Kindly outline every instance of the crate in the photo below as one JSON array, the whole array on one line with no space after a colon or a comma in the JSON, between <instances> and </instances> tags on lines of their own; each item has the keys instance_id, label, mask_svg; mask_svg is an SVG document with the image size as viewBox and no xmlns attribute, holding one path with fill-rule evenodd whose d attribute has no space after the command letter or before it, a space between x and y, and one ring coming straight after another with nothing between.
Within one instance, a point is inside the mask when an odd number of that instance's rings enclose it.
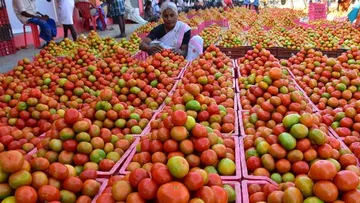
<instances>
[{"instance_id":1,"label":"crate","mask_svg":"<svg viewBox=\"0 0 360 203\"><path fill-rule=\"evenodd\" d=\"M3 25L10 24L10 23L7 12L6 8L0 8L0 26ZM0 0L1 1L3 0Z\"/></svg>"},{"instance_id":2,"label":"crate","mask_svg":"<svg viewBox=\"0 0 360 203\"><path fill-rule=\"evenodd\" d=\"M244 56L246 53L248 49L248 47L242 46L243 47L233 48L229 48L219 47L220 51L230 58L233 59L237 59Z\"/></svg>"},{"instance_id":3,"label":"crate","mask_svg":"<svg viewBox=\"0 0 360 203\"><path fill-rule=\"evenodd\" d=\"M13 35L11 26L10 24L6 24L4 25L0 25L0 41L8 41L13 39Z\"/></svg>"},{"instance_id":4,"label":"crate","mask_svg":"<svg viewBox=\"0 0 360 203\"><path fill-rule=\"evenodd\" d=\"M242 195L242 199L243 203L248 203L250 202L249 197L248 186L252 184L256 184L261 185L263 186L268 184L272 184L277 186L278 184L271 183L265 180L242 180L241 183Z\"/></svg>"},{"instance_id":5,"label":"crate","mask_svg":"<svg viewBox=\"0 0 360 203\"><path fill-rule=\"evenodd\" d=\"M236 167L235 174L231 176L220 176L223 181L236 181L241 180L242 176L242 172L240 160L239 155L241 154L241 150L239 147L239 140L237 136L232 136L233 140L234 138L235 148L235 163ZM129 154L127 159L122 166L119 171L119 175L125 175L129 173L131 172L127 170L128 165L130 164L133 158L136 153L136 148L134 148L132 152Z\"/></svg>"},{"instance_id":6,"label":"crate","mask_svg":"<svg viewBox=\"0 0 360 203\"><path fill-rule=\"evenodd\" d=\"M288 49L281 47L278 48L277 58L282 59L288 59L293 55L297 54L300 50L296 50Z\"/></svg>"},{"instance_id":7,"label":"crate","mask_svg":"<svg viewBox=\"0 0 360 203\"><path fill-rule=\"evenodd\" d=\"M0 56L4 56L9 55L16 53L16 49L14 40L12 39L13 40L4 41L0 41Z\"/></svg>"}]
</instances>

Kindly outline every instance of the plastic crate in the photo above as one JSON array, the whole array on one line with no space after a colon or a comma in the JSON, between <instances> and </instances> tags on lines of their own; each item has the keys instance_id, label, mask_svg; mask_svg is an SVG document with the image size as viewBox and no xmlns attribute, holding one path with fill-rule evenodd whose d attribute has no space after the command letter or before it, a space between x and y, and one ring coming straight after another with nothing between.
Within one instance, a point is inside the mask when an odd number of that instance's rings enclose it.
<instances>
[{"instance_id":1,"label":"plastic crate","mask_svg":"<svg viewBox=\"0 0 360 203\"><path fill-rule=\"evenodd\" d=\"M235 180L240 180L242 176L240 159L239 158L240 152L241 150L239 148L239 140L237 136L232 136L233 140L234 138L235 146L235 163L236 167L235 174L231 176L221 176L221 179L224 180L230 181ZM126 170L128 166L131 162L136 152L136 151L135 147L132 152L131 152L123 165L120 169L119 171L119 175L125 175L131 172Z\"/></svg>"},{"instance_id":2,"label":"plastic crate","mask_svg":"<svg viewBox=\"0 0 360 203\"><path fill-rule=\"evenodd\" d=\"M132 151L133 151L140 140L140 138L135 138L134 142L130 145L130 146L116 163L111 169L110 171L97 171L97 177L100 178L108 178L116 173L118 169L119 169L121 165L127 158Z\"/></svg>"},{"instance_id":3,"label":"plastic crate","mask_svg":"<svg viewBox=\"0 0 360 203\"><path fill-rule=\"evenodd\" d=\"M91 203L96 203L96 202L99 197L103 192L106 188L108 184L109 179L107 178L99 178L95 180L101 184L101 185L97 194L92 200Z\"/></svg>"},{"instance_id":4,"label":"plastic crate","mask_svg":"<svg viewBox=\"0 0 360 203\"><path fill-rule=\"evenodd\" d=\"M6 8L0 8L0 26L3 25L10 24L10 23L7 12ZM0 0L1 1L3 0Z\"/></svg>"},{"instance_id":5,"label":"plastic crate","mask_svg":"<svg viewBox=\"0 0 360 203\"><path fill-rule=\"evenodd\" d=\"M250 201L249 202L249 197L248 186L252 184L256 184L263 185L271 184L278 185L278 184L271 183L265 180L243 180L242 182L241 180L242 195L242 199L243 203L249 203Z\"/></svg>"},{"instance_id":6,"label":"plastic crate","mask_svg":"<svg viewBox=\"0 0 360 203\"><path fill-rule=\"evenodd\" d=\"M277 183L268 177L264 176L256 176L249 174L248 170L247 170L245 154L244 148L243 139L242 137L239 138L240 150L240 160L242 173L242 177L247 180L252 180L265 181L268 183L274 184L277 185ZM243 191L246 188L242 188Z\"/></svg>"},{"instance_id":7,"label":"plastic crate","mask_svg":"<svg viewBox=\"0 0 360 203\"><path fill-rule=\"evenodd\" d=\"M0 41L8 41L13 39L13 35L11 26L10 24L6 24L4 25L0 25Z\"/></svg>"},{"instance_id":8,"label":"plastic crate","mask_svg":"<svg viewBox=\"0 0 360 203\"><path fill-rule=\"evenodd\" d=\"M14 40L12 39L13 40L5 41L0 41L0 56L4 56L9 55L16 53L16 49Z\"/></svg>"},{"instance_id":9,"label":"plastic crate","mask_svg":"<svg viewBox=\"0 0 360 203\"><path fill-rule=\"evenodd\" d=\"M293 54L297 54L300 50L287 49L282 47L279 47L278 50L277 58L282 59L289 59Z\"/></svg>"}]
</instances>

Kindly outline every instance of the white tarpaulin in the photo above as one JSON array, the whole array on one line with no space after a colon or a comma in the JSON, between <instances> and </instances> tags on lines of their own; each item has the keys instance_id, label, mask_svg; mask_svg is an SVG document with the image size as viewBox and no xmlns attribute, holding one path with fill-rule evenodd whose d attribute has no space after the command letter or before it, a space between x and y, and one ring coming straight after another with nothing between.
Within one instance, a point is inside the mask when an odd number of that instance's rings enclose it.
<instances>
[{"instance_id":1,"label":"white tarpaulin","mask_svg":"<svg viewBox=\"0 0 360 203\"><path fill-rule=\"evenodd\" d=\"M130 0L125 0L125 4L126 18L139 24L144 24L148 23L140 16L139 10L138 8L134 8L131 4Z\"/></svg>"}]
</instances>

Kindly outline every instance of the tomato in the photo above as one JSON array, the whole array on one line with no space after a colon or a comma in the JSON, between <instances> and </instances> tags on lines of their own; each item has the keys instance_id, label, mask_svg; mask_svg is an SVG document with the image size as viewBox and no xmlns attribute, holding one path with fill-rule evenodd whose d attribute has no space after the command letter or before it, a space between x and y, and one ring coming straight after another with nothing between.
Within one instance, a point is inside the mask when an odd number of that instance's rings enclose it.
<instances>
[{"instance_id":1,"label":"tomato","mask_svg":"<svg viewBox=\"0 0 360 203\"><path fill-rule=\"evenodd\" d=\"M153 180L160 185L171 182L173 178L172 177L169 169L164 165L161 167L154 166L159 163L155 163L151 170L151 175Z\"/></svg>"},{"instance_id":2,"label":"tomato","mask_svg":"<svg viewBox=\"0 0 360 203\"><path fill-rule=\"evenodd\" d=\"M282 203L282 201L284 193L283 191L275 191L273 192L268 196L267 201L269 203Z\"/></svg>"},{"instance_id":3,"label":"tomato","mask_svg":"<svg viewBox=\"0 0 360 203\"><path fill-rule=\"evenodd\" d=\"M63 180L67 178L69 174L69 172L68 168L64 165L60 163L56 162L50 165L48 171L51 176L59 180Z\"/></svg>"},{"instance_id":4,"label":"tomato","mask_svg":"<svg viewBox=\"0 0 360 203\"><path fill-rule=\"evenodd\" d=\"M44 185L39 188L38 193L39 199L42 201L56 201L60 200L60 192L56 187L49 185Z\"/></svg>"},{"instance_id":5,"label":"tomato","mask_svg":"<svg viewBox=\"0 0 360 203\"><path fill-rule=\"evenodd\" d=\"M38 198L38 197L37 193L35 189L29 186L22 186L18 188L15 193L15 198L16 202L36 203Z\"/></svg>"},{"instance_id":6,"label":"tomato","mask_svg":"<svg viewBox=\"0 0 360 203\"><path fill-rule=\"evenodd\" d=\"M249 198L249 203L255 203L263 201L266 201L266 197L264 192L256 192L252 194L251 194Z\"/></svg>"},{"instance_id":7,"label":"tomato","mask_svg":"<svg viewBox=\"0 0 360 203\"><path fill-rule=\"evenodd\" d=\"M312 196L313 192L313 190L314 182L308 177L304 175L305 176L297 176L295 179L295 185L301 192L304 197L308 197Z\"/></svg>"},{"instance_id":8,"label":"tomato","mask_svg":"<svg viewBox=\"0 0 360 203\"><path fill-rule=\"evenodd\" d=\"M221 175L219 175L215 173L209 173L208 175L209 183L208 181L207 186L215 186L213 185L221 186L223 185L222 180L220 176Z\"/></svg>"},{"instance_id":9,"label":"tomato","mask_svg":"<svg viewBox=\"0 0 360 203\"><path fill-rule=\"evenodd\" d=\"M97 172L95 170L91 169L87 169L87 170L82 171L79 176L79 177L83 182L89 179L96 179L97 175Z\"/></svg>"},{"instance_id":10,"label":"tomato","mask_svg":"<svg viewBox=\"0 0 360 203\"><path fill-rule=\"evenodd\" d=\"M171 175L175 177L176 178L182 178L186 176L189 171L189 165L185 158L184 158L180 156L174 156L169 159L167 163L167 167L169 168Z\"/></svg>"},{"instance_id":11,"label":"tomato","mask_svg":"<svg viewBox=\"0 0 360 203\"><path fill-rule=\"evenodd\" d=\"M303 197L300 191L300 190L295 187L291 187L287 188L284 192L283 198L283 202L292 203L302 203L303 201Z\"/></svg>"},{"instance_id":12,"label":"tomato","mask_svg":"<svg viewBox=\"0 0 360 203\"><path fill-rule=\"evenodd\" d=\"M130 183L126 182L128 181L121 180L116 182L115 182L111 189L113 197L115 201L125 201L129 194L132 193L132 189ZM119 192L120 191L122 192Z\"/></svg>"},{"instance_id":13,"label":"tomato","mask_svg":"<svg viewBox=\"0 0 360 203\"><path fill-rule=\"evenodd\" d=\"M30 161L30 164L33 171L43 171L47 170L50 164L48 160L42 157L37 157Z\"/></svg>"},{"instance_id":14,"label":"tomato","mask_svg":"<svg viewBox=\"0 0 360 203\"><path fill-rule=\"evenodd\" d=\"M214 193L212 189L210 188L212 187L204 186L202 187L195 193L195 197L197 197L205 201L206 202L215 202L215 198L216 198Z\"/></svg>"},{"instance_id":15,"label":"tomato","mask_svg":"<svg viewBox=\"0 0 360 203\"><path fill-rule=\"evenodd\" d=\"M201 175L199 173L195 172L189 172L185 177L183 181L184 185L186 186L189 191L195 191L199 189L203 186L203 179Z\"/></svg>"},{"instance_id":16,"label":"tomato","mask_svg":"<svg viewBox=\"0 0 360 203\"><path fill-rule=\"evenodd\" d=\"M308 174L311 179L316 180L331 180L337 173L337 171L335 165L329 161L325 160L319 160L314 163L311 166Z\"/></svg>"},{"instance_id":17,"label":"tomato","mask_svg":"<svg viewBox=\"0 0 360 203\"><path fill-rule=\"evenodd\" d=\"M100 183L95 180L89 179L90 180L86 180L83 184L83 187L81 191L81 193L90 197L94 197L98 192L100 187Z\"/></svg>"},{"instance_id":18,"label":"tomato","mask_svg":"<svg viewBox=\"0 0 360 203\"><path fill-rule=\"evenodd\" d=\"M218 203L227 203L228 201L228 197L227 193L222 187L218 186L211 186L211 190L212 188L214 195L215 193L215 202Z\"/></svg>"},{"instance_id":19,"label":"tomato","mask_svg":"<svg viewBox=\"0 0 360 203\"><path fill-rule=\"evenodd\" d=\"M76 193L80 191L83 185L83 183L80 178L76 177L69 177L65 179L62 183L63 188L72 192Z\"/></svg>"},{"instance_id":20,"label":"tomato","mask_svg":"<svg viewBox=\"0 0 360 203\"><path fill-rule=\"evenodd\" d=\"M96 201L96 203L115 203L115 200L113 199L111 194L105 193L104 195L104 193L100 195Z\"/></svg>"},{"instance_id":21,"label":"tomato","mask_svg":"<svg viewBox=\"0 0 360 203\"><path fill-rule=\"evenodd\" d=\"M347 202L351 203L349 202L355 202L359 201L360 197L360 190L356 189L349 191L343 194L342 199L344 202L349 203Z\"/></svg>"},{"instance_id":22,"label":"tomato","mask_svg":"<svg viewBox=\"0 0 360 203\"><path fill-rule=\"evenodd\" d=\"M158 185L155 181L149 178L143 178L138 185L138 187L139 195L143 198L147 200L155 199L157 191L159 186Z\"/></svg>"},{"instance_id":23,"label":"tomato","mask_svg":"<svg viewBox=\"0 0 360 203\"><path fill-rule=\"evenodd\" d=\"M91 198L85 195L80 196L77 200L76 203L91 203L92 199L91 201Z\"/></svg>"},{"instance_id":24,"label":"tomato","mask_svg":"<svg viewBox=\"0 0 360 203\"><path fill-rule=\"evenodd\" d=\"M112 176L109 178L108 185L108 186L112 186L115 182L119 180L123 180L123 177L118 175L114 175L116 176Z\"/></svg>"},{"instance_id":25,"label":"tomato","mask_svg":"<svg viewBox=\"0 0 360 203\"><path fill-rule=\"evenodd\" d=\"M145 169L139 168L140 169L136 169L130 173L129 180L131 186L135 188L137 188L139 183L140 183L141 180L145 178L149 178L149 174Z\"/></svg>"},{"instance_id":26,"label":"tomato","mask_svg":"<svg viewBox=\"0 0 360 203\"><path fill-rule=\"evenodd\" d=\"M129 194L126 200L126 203L146 203L146 200L145 200L140 196L138 192L132 192L134 193Z\"/></svg>"},{"instance_id":27,"label":"tomato","mask_svg":"<svg viewBox=\"0 0 360 203\"><path fill-rule=\"evenodd\" d=\"M80 118L80 114L78 110L76 109L69 109L67 110L66 110L64 115L64 119L67 124L73 124L79 120Z\"/></svg>"},{"instance_id":28,"label":"tomato","mask_svg":"<svg viewBox=\"0 0 360 203\"><path fill-rule=\"evenodd\" d=\"M315 195L316 196L322 200L326 202L331 202L336 200L339 194L336 185L329 181L319 181L317 182L316 182L313 188L313 191Z\"/></svg>"},{"instance_id":29,"label":"tomato","mask_svg":"<svg viewBox=\"0 0 360 203\"><path fill-rule=\"evenodd\" d=\"M190 195L188 190L187 189L182 183L174 181L175 182L171 182L161 185L159 189L158 188L157 197L158 203L188 203L190 199Z\"/></svg>"}]
</instances>

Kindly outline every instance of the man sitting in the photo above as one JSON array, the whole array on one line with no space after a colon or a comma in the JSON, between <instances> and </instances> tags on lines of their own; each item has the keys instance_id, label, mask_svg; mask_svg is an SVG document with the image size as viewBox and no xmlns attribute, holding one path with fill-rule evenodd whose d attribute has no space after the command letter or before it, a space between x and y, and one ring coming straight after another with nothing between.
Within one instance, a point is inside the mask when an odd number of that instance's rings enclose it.
<instances>
[{"instance_id":1,"label":"man sitting","mask_svg":"<svg viewBox=\"0 0 360 203\"><path fill-rule=\"evenodd\" d=\"M40 28L40 38L42 38L45 42L46 40L46 46L55 36L56 38L57 32L56 25L55 21L48 16L42 14L36 10L35 0L13 0L13 8L16 15L20 22L24 24L28 23L32 23L38 25Z\"/></svg>"}]
</instances>

